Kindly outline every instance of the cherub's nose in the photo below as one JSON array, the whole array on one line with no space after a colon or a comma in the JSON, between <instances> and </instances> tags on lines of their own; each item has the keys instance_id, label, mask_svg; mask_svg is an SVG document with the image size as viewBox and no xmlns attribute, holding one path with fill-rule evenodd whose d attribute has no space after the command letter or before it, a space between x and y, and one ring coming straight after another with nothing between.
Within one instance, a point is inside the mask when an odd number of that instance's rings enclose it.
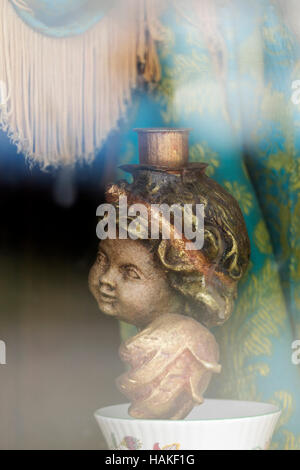
<instances>
[{"instance_id":1,"label":"cherub's nose","mask_svg":"<svg viewBox=\"0 0 300 470\"><path fill-rule=\"evenodd\" d=\"M108 294L113 292L116 288L117 284L117 279L118 275L117 270L111 267L109 267L102 275L99 280L99 285L102 291L107 291Z\"/></svg>"},{"instance_id":2,"label":"cherub's nose","mask_svg":"<svg viewBox=\"0 0 300 470\"><path fill-rule=\"evenodd\" d=\"M101 281L100 280L99 284L101 292L105 294L110 294L114 293L115 289L116 288L112 285L108 283L105 283Z\"/></svg>"}]
</instances>

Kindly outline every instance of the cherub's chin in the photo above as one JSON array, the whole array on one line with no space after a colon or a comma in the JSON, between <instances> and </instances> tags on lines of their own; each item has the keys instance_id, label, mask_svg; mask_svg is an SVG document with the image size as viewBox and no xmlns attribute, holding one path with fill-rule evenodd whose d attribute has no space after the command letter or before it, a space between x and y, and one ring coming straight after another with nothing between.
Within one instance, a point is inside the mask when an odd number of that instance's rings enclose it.
<instances>
[{"instance_id":1,"label":"cherub's chin","mask_svg":"<svg viewBox=\"0 0 300 470\"><path fill-rule=\"evenodd\" d=\"M117 310L114 304L106 302L100 301L99 300L98 305L100 310L105 314L110 316L117 317Z\"/></svg>"}]
</instances>

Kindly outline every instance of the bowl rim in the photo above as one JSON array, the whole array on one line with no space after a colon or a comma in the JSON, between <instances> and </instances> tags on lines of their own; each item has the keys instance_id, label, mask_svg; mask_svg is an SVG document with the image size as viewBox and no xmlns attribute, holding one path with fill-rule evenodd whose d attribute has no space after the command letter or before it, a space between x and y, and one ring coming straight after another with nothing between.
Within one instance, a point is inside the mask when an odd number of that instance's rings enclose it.
<instances>
[{"instance_id":1,"label":"bowl rim","mask_svg":"<svg viewBox=\"0 0 300 470\"><path fill-rule=\"evenodd\" d=\"M211 418L207 418L201 419L202 418L188 419L178 419L174 420L168 419L137 419L129 417L127 418L122 417L106 416L102 414L106 410L119 406L130 406L130 403L122 403L108 406L100 408L94 412L94 416L96 419L104 419L116 421L124 421L144 423L154 422L161 423L179 423L183 424L190 423L197 423L226 421L230 421L248 419L254 419L258 418L277 414L282 412L279 406L272 403L241 400L217 399L206 399L205 402L212 402L214 401L230 403L236 402L242 403L253 404L266 405L273 408L273 410L268 412L262 413L257 414L249 416L244 415L236 417Z\"/></svg>"}]
</instances>

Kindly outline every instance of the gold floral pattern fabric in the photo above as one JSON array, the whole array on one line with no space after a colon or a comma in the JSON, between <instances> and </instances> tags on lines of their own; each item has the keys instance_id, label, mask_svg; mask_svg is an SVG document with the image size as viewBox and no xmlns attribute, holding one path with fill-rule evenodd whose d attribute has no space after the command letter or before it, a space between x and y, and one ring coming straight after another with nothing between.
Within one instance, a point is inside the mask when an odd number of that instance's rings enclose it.
<instances>
[{"instance_id":1,"label":"gold floral pattern fabric","mask_svg":"<svg viewBox=\"0 0 300 470\"><path fill-rule=\"evenodd\" d=\"M187 9L183 16L178 9L168 9L162 20L166 30L165 39L160 46L160 60L162 68L162 78L158 88L138 91L126 125L122 129L124 137L120 163L137 163L135 136L130 130L134 127L187 127L193 129L190 139L190 160L208 162L207 174L217 180L237 199L244 214L251 243L251 260L248 272L239 287L239 294L234 313L227 323L214 331L220 344L223 373L213 381L207 394L214 397L274 402L280 406L282 414L271 448L282 449L300 449L300 369L292 361L292 341L300 335L300 140L297 135L300 119L300 106L294 106L290 99L292 79L300 78L300 58L294 60L293 36L282 20L274 2L263 0L251 2L228 2L227 8L219 11L222 36L225 42L226 52L222 57L225 72L221 76L214 57L208 49L204 32L188 19L194 16ZM122 324L122 337L131 334L130 328Z\"/></svg>"}]
</instances>

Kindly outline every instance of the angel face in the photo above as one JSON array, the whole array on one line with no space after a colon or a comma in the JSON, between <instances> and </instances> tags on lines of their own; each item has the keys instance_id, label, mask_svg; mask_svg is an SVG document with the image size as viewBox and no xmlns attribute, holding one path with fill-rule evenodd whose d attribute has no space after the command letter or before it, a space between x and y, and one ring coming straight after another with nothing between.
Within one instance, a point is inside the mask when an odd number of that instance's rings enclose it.
<instances>
[{"instance_id":1,"label":"angel face","mask_svg":"<svg viewBox=\"0 0 300 470\"><path fill-rule=\"evenodd\" d=\"M100 242L97 258L90 272L89 279L90 290L97 301L100 310L108 315L143 328L161 314L174 311L178 302L176 294L169 284L164 270L155 261L154 256L147 247L138 240L124 239L107 239Z\"/></svg>"}]
</instances>

